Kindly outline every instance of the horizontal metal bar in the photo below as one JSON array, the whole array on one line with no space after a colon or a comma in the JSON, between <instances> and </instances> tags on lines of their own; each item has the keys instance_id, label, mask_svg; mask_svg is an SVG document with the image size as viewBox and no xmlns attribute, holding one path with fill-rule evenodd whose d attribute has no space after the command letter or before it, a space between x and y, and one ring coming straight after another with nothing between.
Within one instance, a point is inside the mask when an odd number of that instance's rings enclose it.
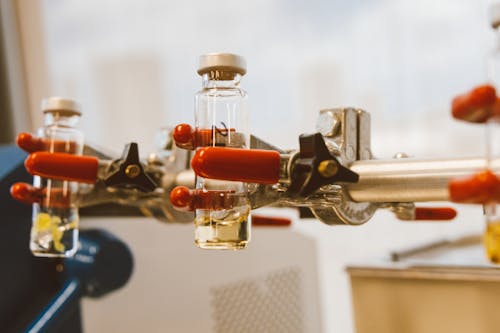
<instances>
[{"instance_id":1,"label":"horizontal metal bar","mask_svg":"<svg viewBox=\"0 0 500 333\"><path fill-rule=\"evenodd\" d=\"M402 158L390 160L370 160L356 161L350 166L351 170L359 174L359 183L345 185L348 193L354 201L361 202L412 202L435 201L449 201L448 183L451 179L468 176L487 167L485 158L443 159L422 159ZM495 173L500 174L500 159L496 159L490 164Z\"/></svg>"}]
</instances>

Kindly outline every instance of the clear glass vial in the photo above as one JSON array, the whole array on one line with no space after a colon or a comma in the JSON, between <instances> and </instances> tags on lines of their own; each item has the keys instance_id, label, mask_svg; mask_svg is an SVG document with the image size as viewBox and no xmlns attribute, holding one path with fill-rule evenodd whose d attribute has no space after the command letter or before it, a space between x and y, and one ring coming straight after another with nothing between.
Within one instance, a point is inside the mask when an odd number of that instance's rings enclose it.
<instances>
[{"instance_id":1,"label":"clear glass vial","mask_svg":"<svg viewBox=\"0 0 500 333\"><path fill-rule=\"evenodd\" d=\"M79 218L78 209L73 201L78 189L78 183L49 179L34 176L34 186L43 189L43 197L41 202L33 204L33 213L30 244L30 249L35 256L52 257L70 257L77 251L78 243L78 230ZM76 128L81 114L79 105L73 100L56 97L51 97L43 100L41 107L45 117L45 125L38 130L37 136L44 142L44 150L50 152L61 152L71 154L82 155L84 140L82 132Z\"/></svg>"},{"instance_id":2,"label":"clear glass vial","mask_svg":"<svg viewBox=\"0 0 500 333\"><path fill-rule=\"evenodd\" d=\"M488 259L493 263L500 264L500 205L496 202L492 202L484 205L484 210L486 222L486 229L484 239L485 248ZM496 115L489 119L487 125L487 168L492 171L495 170L495 166L491 165L493 160L500 157L500 115ZM500 177L500 174L496 174L497 177Z\"/></svg>"},{"instance_id":3,"label":"clear glass vial","mask_svg":"<svg viewBox=\"0 0 500 333\"><path fill-rule=\"evenodd\" d=\"M212 146L238 148L249 148L248 109L248 95L240 86L240 80L246 72L246 64L244 58L238 55L223 53L212 53L200 56L198 73L202 78L202 88L195 96L195 121L196 147ZM247 184L241 182L219 181L196 176L196 189L204 191L213 191L227 197L226 206L210 209L195 209L195 242L200 248L211 249L240 249L245 248L250 238L251 223L250 218L250 205L247 192Z\"/></svg>"},{"instance_id":4,"label":"clear glass vial","mask_svg":"<svg viewBox=\"0 0 500 333\"><path fill-rule=\"evenodd\" d=\"M486 229L484 237L484 241L487 257L492 263L500 264L500 204L493 202L484 206L484 210L486 219ZM498 95L500 92L500 3L495 3L490 6L490 23L496 34L496 46L489 56L487 69L489 82L495 87ZM491 164L493 160L500 157L500 114L496 113L497 111L495 106L493 115L488 121L486 125L486 145L487 149L486 153L487 165L487 169L493 171L495 167ZM496 177L500 177L497 173Z\"/></svg>"}]
</instances>

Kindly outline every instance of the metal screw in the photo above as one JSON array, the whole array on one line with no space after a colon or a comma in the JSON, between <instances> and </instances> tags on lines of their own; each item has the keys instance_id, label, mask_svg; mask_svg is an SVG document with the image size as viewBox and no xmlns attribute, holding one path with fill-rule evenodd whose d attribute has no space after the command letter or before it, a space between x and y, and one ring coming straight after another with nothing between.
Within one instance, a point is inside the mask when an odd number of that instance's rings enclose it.
<instances>
[{"instance_id":1,"label":"metal screw","mask_svg":"<svg viewBox=\"0 0 500 333\"><path fill-rule=\"evenodd\" d=\"M328 178L332 177L336 175L339 169L339 167L337 161L333 160L325 160L321 162L320 163L317 169L320 175L326 178Z\"/></svg>"},{"instance_id":2,"label":"metal screw","mask_svg":"<svg viewBox=\"0 0 500 333\"><path fill-rule=\"evenodd\" d=\"M126 176L132 179L137 177L140 173L140 167L136 164L132 164L128 166L127 166L125 170L125 172Z\"/></svg>"}]
</instances>

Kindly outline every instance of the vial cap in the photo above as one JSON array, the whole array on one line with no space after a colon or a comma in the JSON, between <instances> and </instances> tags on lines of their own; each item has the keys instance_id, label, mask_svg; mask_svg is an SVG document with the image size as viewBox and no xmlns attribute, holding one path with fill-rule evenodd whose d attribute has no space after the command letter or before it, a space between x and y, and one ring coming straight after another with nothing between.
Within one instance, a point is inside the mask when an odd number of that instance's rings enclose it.
<instances>
[{"instance_id":1,"label":"vial cap","mask_svg":"<svg viewBox=\"0 0 500 333\"><path fill-rule=\"evenodd\" d=\"M199 61L198 74L202 75L211 71L218 70L224 70L237 73L244 75L246 72L246 62L244 57L235 54L225 53L210 53L199 56Z\"/></svg>"},{"instance_id":2,"label":"vial cap","mask_svg":"<svg viewBox=\"0 0 500 333\"><path fill-rule=\"evenodd\" d=\"M75 115L81 115L81 108L79 104L74 100L65 98L57 97L50 97L42 100L41 104L41 108L43 113L58 112L68 116Z\"/></svg>"},{"instance_id":3,"label":"vial cap","mask_svg":"<svg viewBox=\"0 0 500 333\"><path fill-rule=\"evenodd\" d=\"M500 2L496 2L492 4L491 4L489 8L489 15L490 23L491 27L495 29L500 26Z\"/></svg>"}]
</instances>

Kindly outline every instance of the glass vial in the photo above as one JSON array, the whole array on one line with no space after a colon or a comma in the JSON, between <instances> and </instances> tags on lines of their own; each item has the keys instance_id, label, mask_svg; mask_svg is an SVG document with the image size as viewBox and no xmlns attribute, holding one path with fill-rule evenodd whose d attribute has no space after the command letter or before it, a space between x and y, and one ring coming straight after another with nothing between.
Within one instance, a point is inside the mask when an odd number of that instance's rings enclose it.
<instances>
[{"instance_id":1,"label":"glass vial","mask_svg":"<svg viewBox=\"0 0 500 333\"><path fill-rule=\"evenodd\" d=\"M52 257L70 257L76 252L78 245L78 230L79 216L74 197L78 189L78 183L49 179L34 176L34 186L43 189L44 194L40 203L34 203L30 243L30 249L35 256ZM39 129L37 135L44 144L44 150L50 152L59 152L78 155L82 155L84 140L82 132L75 128L81 115L80 108L76 101L55 97L50 97L42 101L42 110L44 114L44 126Z\"/></svg>"},{"instance_id":2,"label":"glass vial","mask_svg":"<svg viewBox=\"0 0 500 333\"><path fill-rule=\"evenodd\" d=\"M484 205L484 210L486 222L486 228L484 240L487 256L492 263L500 264L500 206L497 202L492 202ZM492 164L493 159L500 157L500 115L497 115L488 120L486 132L487 134L487 168L491 171L495 170ZM497 177L500 177L500 174L496 174Z\"/></svg>"},{"instance_id":3,"label":"glass vial","mask_svg":"<svg viewBox=\"0 0 500 333\"><path fill-rule=\"evenodd\" d=\"M238 148L249 148L248 111L248 99L247 94L240 86L240 80L246 72L246 64L244 58L238 55L222 53L213 53L200 56L198 73L202 78L202 88L195 96L195 121L196 147L212 146ZM240 249L245 248L250 238L251 223L250 218L250 205L247 193L247 184L241 182L219 181L196 176L196 189L204 191L211 191L227 198L225 207L218 207L214 206L209 209L195 209L195 242L198 247L206 249Z\"/></svg>"},{"instance_id":4,"label":"glass vial","mask_svg":"<svg viewBox=\"0 0 500 333\"><path fill-rule=\"evenodd\" d=\"M500 264L500 204L493 202L484 206L484 210L486 222L486 229L484 237L484 243L488 259L493 263ZM496 34L496 47L490 55L488 61L488 80L496 89L498 95L500 92L500 3L493 3L490 8L490 23ZM492 161L496 158L500 157L500 114L494 114L488 121L486 125L486 151L487 169L493 171ZM496 174L498 178L500 175Z\"/></svg>"}]
</instances>

